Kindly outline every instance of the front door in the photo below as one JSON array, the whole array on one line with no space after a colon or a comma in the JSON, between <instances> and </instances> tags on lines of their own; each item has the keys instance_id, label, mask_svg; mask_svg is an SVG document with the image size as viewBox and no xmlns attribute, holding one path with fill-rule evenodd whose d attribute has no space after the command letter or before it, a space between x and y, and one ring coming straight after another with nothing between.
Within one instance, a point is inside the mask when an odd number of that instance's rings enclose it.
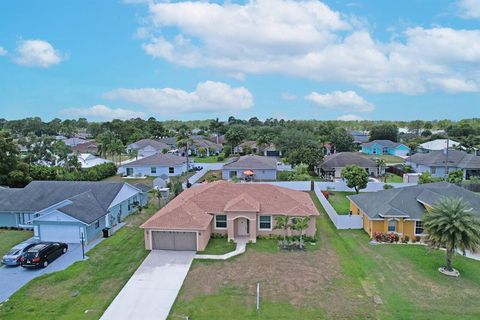
<instances>
[{"instance_id":1,"label":"front door","mask_svg":"<svg viewBox=\"0 0 480 320\"><path fill-rule=\"evenodd\" d=\"M133 176L133 168L127 168L126 171L126 175L129 176Z\"/></svg>"},{"instance_id":2,"label":"front door","mask_svg":"<svg viewBox=\"0 0 480 320\"><path fill-rule=\"evenodd\" d=\"M248 219L244 218L239 218L238 221L238 235L241 236L247 236L249 232Z\"/></svg>"}]
</instances>

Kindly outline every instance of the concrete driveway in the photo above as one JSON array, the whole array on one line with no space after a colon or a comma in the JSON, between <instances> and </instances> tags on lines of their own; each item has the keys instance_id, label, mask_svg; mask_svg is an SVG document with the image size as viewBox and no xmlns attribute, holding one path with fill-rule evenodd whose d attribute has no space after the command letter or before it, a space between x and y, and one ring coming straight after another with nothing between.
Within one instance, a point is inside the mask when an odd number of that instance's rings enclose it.
<instances>
[{"instance_id":1,"label":"concrete driveway","mask_svg":"<svg viewBox=\"0 0 480 320\"><path fill-rule=\"evenodd\" d=\"M193 251L178 251L156 250L151 252L110 305L101 318L101 320L131 320L135 319L152 320L157 320L166 319L181 287L196 253Z\"/></svg>"},{"instance_id":2,"label":"concrete driveway","mask_svg":"<svg viewBox=\"0 0 480 320\"><path fill-rule=\"evenodd\" d=\"M82 260L82 252L80 244L69 244L68 251L51 263L48 267L39 269L26 269L19 266L14 267L6 266L0 267L0 302L4 301L31 280L41 275L66 269L68 267L76 261ZM97 239L84 248L86 252L104 239Z\"/></svg>"}]
</instances>

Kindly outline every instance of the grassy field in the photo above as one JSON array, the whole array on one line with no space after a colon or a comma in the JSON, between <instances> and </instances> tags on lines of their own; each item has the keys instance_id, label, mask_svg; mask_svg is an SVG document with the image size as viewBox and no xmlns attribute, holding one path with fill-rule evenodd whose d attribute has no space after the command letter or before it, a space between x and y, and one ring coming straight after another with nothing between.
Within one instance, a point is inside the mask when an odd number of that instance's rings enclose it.
<instances>
[{"instance_id":1,"label":"grassy field","mask_svg":"<svg viewBox=\"0 0 480 320\"><path fill-rule=\"evenodd\" d=\"M404 163L406 161L402 158L397 156L391 155L364 155L372 159L383 159L388 164L400 163Z\"/></svg>"},{"instance_id":2,"label":"grassy field","mask_svg":"<svg viewBox=\"0 0 480 320\"><path fill-rule=\"evenodd\" d=\"M194 263L171 312L170 319L177 319L186 314L193 319L396 319L478 319L480 315L480 305L477 301L480 294L480 262L458 256L454 257L454 265L461 273L461 278L451 278L441 275L436 269L444 263L444 254L439 251L430 251L423 246L407 245L369 245L367 235L361 230L336 230L323 213L316 223L321 245L318 250L303 252L278 252L271 250L253 250L255 245L249 245L246 253L231 260L208 263ZM255 309L255 294L256 282L261 284L261 310L257 313ZM320 206L318 199L314 198L315 203Z\"/></svg>"},{"instance_id":3,"label":"grassy field","mask_svg":"<svg viewBox=\"0 0 480 320\"><path fill-rule=\"evenodd\" d=\"M4 230L0 230L0 259L15 245L33 236L33 232L29 231Z\"/></svg>"},{"instance_id":4,"label":"grassy field","mask_svg":"<svg viewBox=\"0 0 480 320\"><path fill-rule=\"evenodd\" d=\"M194 162L197 163L215 163L219 162L218 160L218 156L208 156L210 157L204 156L206 157L194 157ZM224 162L225 160L224 161L220 161L220 162Z\"/></svg>"},{"instance_id":5,"label":"grassy field","mask_svg":"<svg viewBox=\"0 0 480 320\"><path fill-rule=\"evenodd\" d=\"M141 183L142 183L151 187L153 186L153 181L155 177L150 177L135 179L137 178L124 178L118 175L114 175L116 176L109 177L103 180L104 181L117 182L126 182L130 184Z\"/></svg>"},{"instance_id":6,"label":"grassy field","mask_svg":"<svg viewBox=\"0 0 480 320\"><path fill-rule=\"evenodd\" d=\"M328 199L328 200L338 214L349 214L350 208L349 206L350 204L349 200L346 197L349 195L357 194L354 192L343 192L335 191L331 193Z\"/></svg>"},{"instance_id":7,"label":"grassy field","mask_svg":"<svg viewBox=\"0 0 480 320\"><path fill-rule=\"evenodd\" d=\"M387 177L386 182L389 183L403 183L403 179L402 177L391 173L387 173ZM384 179L383 178L379 178L379 180L384 181Z\"/></svg>"},{"instance_id":8,"label":"grassy field","mask_svg":"<svg viewBox=\"0 0 480 320\"><path fill-rule=\"evenodd\" d=\"M126 225L112 236L99 244L88 253L89 260L77 262L65 270L41 276L31 281L12 296L9 300L0 306L0 320L10 319L98 319L141 263L148 253L144 248L144 239L143 232L138 226L156 211L155 206L151 205L148 209L143 210L142 213L133 215L127 218Z\"/></svg>"},{"instance_id":9,"label":"grassy field","mask_svg":"<svg viewBox=\"0 0 480 320\"><path fill-rule=\"evenodd\" d=\"M200 251L199 254L208 254L221 255L235 250L236 246L236 244L232 241L228 242L226 238L211 238L207 246L204 251Z\"/></svg>"}]
</instances>

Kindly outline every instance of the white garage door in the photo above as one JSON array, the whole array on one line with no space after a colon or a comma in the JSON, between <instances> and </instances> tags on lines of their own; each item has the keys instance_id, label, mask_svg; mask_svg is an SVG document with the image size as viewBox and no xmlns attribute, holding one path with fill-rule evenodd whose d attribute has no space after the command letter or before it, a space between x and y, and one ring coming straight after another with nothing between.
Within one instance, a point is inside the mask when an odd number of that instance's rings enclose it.
<instances>
[{"instance_id":1,"label":"white garage door","mask_svg":"<svg viewBox=\"0 0 480 320\"><path fill-rule=\"evenodd\" d=\"M80 226L62 225L40 225L40 241L55 241L69 243L80 243Z\"/></svg>"}]
</instances>

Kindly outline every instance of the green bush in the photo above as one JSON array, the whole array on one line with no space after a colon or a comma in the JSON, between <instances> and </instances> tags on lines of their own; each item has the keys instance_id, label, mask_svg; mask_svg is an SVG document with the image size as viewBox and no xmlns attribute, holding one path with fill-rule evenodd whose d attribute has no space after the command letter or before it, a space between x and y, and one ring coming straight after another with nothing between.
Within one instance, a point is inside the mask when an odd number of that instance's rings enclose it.
<instances>
[{"instance_id":1,"label":"green bush","mask_svg":"<svg viewBox=\"0 0 480 320\"><path fill-rule=\"evenodd\" d=\"M224 157L222 156L218 156L217 159L217 161L223 161L224 159Z\"/></svg>"}]
</instances>

